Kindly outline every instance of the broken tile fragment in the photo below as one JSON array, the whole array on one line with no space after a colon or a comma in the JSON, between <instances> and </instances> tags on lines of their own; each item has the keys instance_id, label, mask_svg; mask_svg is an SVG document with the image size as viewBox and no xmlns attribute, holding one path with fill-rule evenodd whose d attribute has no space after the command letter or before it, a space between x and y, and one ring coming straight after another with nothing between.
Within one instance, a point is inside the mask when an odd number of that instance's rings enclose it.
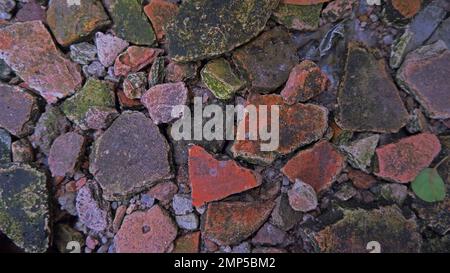
<instances>
[{"instance_id":1,"label":"broken tile fragment","mask_svg":"<svg viewBox=\"0 0 450 273\"><path fill-rule=\"evenodd\" d=\"M274 246L282 244L286 239L287 235L287 233L275 226L269 223L267 223L263 225L252 239L251 242L255 245L267 245Z\"/></svg>"},{"instance_id":2,"label":"broken tile fragment","mask_svg":"<svg viewBox=\"0 0 450 273\"><path fill-rule=\"evenodd\" d=\"M287 231L294 227L298 222L302 219L303 213L298 211L293 210L289 203L289 199L287 194L283 193L276 199L276 203L271 215L271 220L270 218L271 223L285 231Z\"/></svg>"},{"instance_id":3,"label":"broken tile fragment","mask_svg":"<svg viewBox=\"0 0 450 273\"><path fill-rule=\"evenodd\" d=\"M429 117L435 119L446 119L450 118L450 92L448 92L450 84L450 78L446 75L450 75L450 51L444 42L438 41L436 43L422 47L414 51L407 55L402 65L398 71L397 77L397 81L402 88L415 97L424 108Z\"/></svg>"},{"instance_id":4,"label":"broken tile fragment","mask_svg":"<svg viewBox=\"0 0 450 273\"><path fill-rule=\"evenodd\" d=\"M20 137L30 134L33 130L34 122L38 113L37 99L32 95L20 87L12 86L0 83L0 110L0 126L13 135Z\"/></svg>"},{"instance_id":5,"label":"broken tile fragment","mask_svg":"<svg viewBox=\"0 0 450 273\"><path fill-rule=\"evenodd\" d=\"M150 88L141 98L141 102L147 109L151 118L155 124L168 123L182 116L182 112L176 115L172 115L172 112L175 107L179 105L186 105L188 97L188 90L186 86L182 81L178 83L171 83L156 85Z\"/></svg>"},{"instance_id":6,"label":"broken tile fragment","mask_svg":"<svg viewBox=\"0 0 450 273\"><path fill-rule=\"evenodd\" d=\"M421 10L422 4L422 0L392 0L386 2L385 13L386 18L389 22L400 23L404 22L412 18Z\"/></svg>"},{"instance_id":7,"label":"broken tile fragment","mask_svg":"<svg viewBox=\"0 0 450 273\"><path fill-rule=\"evenodd\" d=\"M118 55L126 49L129 45L129 43L111 34L105 34L101 32L97 32L95 36L95 44L97 48L97 54L100 62L106 67L113 65L115 60Z\"/></svg>"},{"instance_id":8,"label":"broken tile fragment","mask_svg":"<svg viewBox=\"0 0 450 273\"><path fill-rule=\"evenodd\" d=\"M169 148L168 143L155 124L143 114L138 112L123 112L111 125L95 142L91 156L90 172L94 175L97 181L103 189L103 196L108 200L115 200L120 199L141 191L164 179L168 179L172 178L168 157Z\"/></svg>"},{"instance_id":9,"label":"broken tile fragment","mask_svg":"<svg viewBox=\"0 0 450 273\"><path fill-rule=\"evenodd\" d=\"M174 151L174 161L177 168L177 182L180 184L189 184L188 173L188 152L189 144L196 144L203 147L210 152L218 154L223 150L225 142L225 135L224 131L219 134L205 134L203 138L197 138L197 140L191 138L194 132L194 128L191 126L192 122L196 123L191 114L190 111L185 111L182 120L178 120L168 128L172 140ZM217 100L212 98L214 97L208 89L194 86L191 90L194 97L194 104L198 105L198 109L206 110L207 105L215 104L213 107L214 111L218 111L220 109L224 110L224 105ZM208 119L204 119L196 124L202 124L202 126L207 126ZM200 104L198 103L203 99L204 103ZM187 137L183 139L180 133ZM186 126L181 126L179 125L186 124ZM183 127L188 129L184 131ZM210 121L208 125L212 125Z\"/></svg>"},{"instance_id":10,"label":"broken tile fragment","mask_svg":"<svg viewBox=\"0 0 450 273\"><path fill-rule=\"evenodd\" d=\"M298 179L312 186L317 193L318 193L329 188L343 169L345 161L343 156L327 141L323 140L316 144L310 149L300 151L300 152L287 162L285 166L280 170L293 182Z\"/></svg>"},{"instance_id":11,"label":"broken tile fragment","mask_svg":"<svg viewBox=\"0 0 450 273\"><path fill-rule=\"evenodd\" d=\"M156 34L158 42L164 41L166 34L166 28L170 22L174 19L178 12L178 6L174 3L164 0L154 0L144 7L144 11L150 20Z\"/></svg>"},{"instance_id":12,"label":"broken tile fragment","mask_svg":"<svg viewBox=\"0 0 450 273\"><path fill-rule=\"evenodd\" d=\"M131 99L126 96L122 90L118 90L116 91L117 97L118 99L122 109L135 109L143 107L140 101L140 100L135 99Z\"/></svg>"},{"instance_id":13,"label":"broken tile fragment","mask_svg":"<svg viewBox=\"0 0 450 273\"><path fill-rule=\"evenodd\" d=\"M70 127L70 122L64 115L58 107L47 105L44 113L40 117L38 121L34 130L34 133L30 136L30 140L34 148L37 148L45 154L49 153L51 145L56 138L60 135L65 133L69 131Z\"/></svg>"},{"instance_id":14,"label":"broken tile fragment","mask_svg":"<svg viewBox=\"0 0 450 273\"><path fill-rule=\"evenodd\" d=\"M370 188L377 183L377 182L374 176L364 173L364 172L353 169L349 171L348 176L348 177L356 188L366 190Z\"/></svg>"},{"instance_id":15,"label":"broken tile fragment","mask_svg":"<svg viewBox=\"0 0 450 273\"><path fill-rule=\"evenodd\" d=\"M127 76L127 74L140 71L142 69L153 62L163 50L162 49L134 46L130 46L127 50L119 55L116 59L114 65L114 72L116 76Z\"/></svg>"},{"instance_id":16,"label":"broken tile fragment","mask_svg":"<svg viewBox=\"0 0 450 273\"><path fill-rule=\"evenodd\" d=\"M331 2L327 4L327 5L322 11L321 17L322 17L324 21L330 23L334 23L351 16L354 9L358 3L358 0L335 0Z\"/></svg>"},{"instance_id":17,"label":"broken tile fragment","mask_svg":"<svg viewBox=\"0 0 450 273\"><path fill-rule=\"evenodd\" d=\"M290 71L298 62L298 58L294 44L288 32L281 27L277 27L269 31L263 33L258 38L234 51L232 56L233 60L242 71L244 75L248 78L251 84L251 90L263 93L268 93L276 89L286 82L289 76Z\"/></svg>"},{"instance_id":18,"label":"broken tile fragment","mask_svg":"<svg viewBox=\"0 0 450 273\"><path fill-rule=\"evenodd\" d=\"M48 225L49 217L49 211L47 185L47 179L45 174L25 164L10 164L6 166L0 166L0 190L2 197L0 200L0 230L19 247L28 252L46 252L49 241L49 229Z\"/></svg>"},{"instance_id":19,"label":"broken tile fragment","mask_svg":"<svg viewBox=\"0 0 450 273\"><path fill-rule=\"evenodd\" d=\"M147 211L138 211L126 216L121 227L115 236L114 241L117 253L160 253L167 252L172 243L177 236L177 228L172 218L170 217L168 212L163 209L157 204Z\"/></svg>"},{"instance_id":20,"label":"broken tile fragment","mask_svg":"<svg viewBox=\"0 0 450 273\"><path fill-rule=\"evenodd\" d=\"M82 81L79 66L66 58L61 53L56 47L49 33L42 22L38 21L29 21L31 22L17 23L0 28L0 56L26 83L31 88L37 91L46 99L48 103L54 103L58 100L74 93L81 85Z\"/></svg>"},{"instance_id":21,"label":"broken tile fragment","mask_svg":"<svg viewBox=\"0 0 450 273\"><path fill-rule=\"evenodd\" d=\"M316 193L312 186L297 179L291 189L287 192L290 206L296 211L304 212L308 212L316 209L318 205L318 201Z\"/></svg>"},{"instance_id":22,"label":"broken tile fragment","mask_svg":"<svg viewBox=\"0 0 450 273\"><path fill-rule=\"evenodd\" d=\"M371 249L367 249L368 242L377 241L381 246L381 253L387 253L410 252L419 252L422 242L421 236L418 232L418 227L416 223L413 219L406 219L401 213L400 208L393 206L368 211L360 209L350 211L348 210L344 212L344 218L336 223L327 227L318 233L315 237L322 252L357 253L369 253Z\"/></svg>"},{"instance_id":23,"label":"broken tile fragment","mask_svg":"<svg viewBox=\"0 0 450 273\"><path fill-rule=\"evenodd\" d=\"M240 166L234 160L218 160L201 147L196 145L189 148L189 179L191 186L193 203L197 208L206 203L223 199L228 196L245 191L252 188L257 187L261 184L262 179L258 173Z\"/></svg>"},{"instance_id":24,"label":"broken tile fragment","mask_svg":"<svg viewBox=\"0 0 450 273\"><path fill-rule=\"evenodd\" d=\"M100 188L94 181L90 181L78 191L76 198L76 210L80 221L90 229L98 232L103 231L109 228L112 222L111 212L109 203L102 199Z\"/></svg>"},{"instance_id":25,"label":"broken tile fragment","mask_svg":"<svg viewBox=\"0 0 450 273\"><path fill-rule=\"evenodd\" d=\"M166 77L166 81L174 83L177 82L184 81L195 78L197 73L198 68L199 64L194 62L186 63L182 63L170 62L167 66L165 71Z\"/></svg>"},{"instance_id":26,"label":"broken tile fragment","mask_svg":"<svg viewBox=\"0 0 450 273\"><path fill-rule=\"evenodd\" d=\"M386 69L384 59L377 60L373 54L367 49L355 43L351 43L348 50L345 73L338 95L339 112L337 116L337 123L344 129L354 131L367 131L385 133L390 133L397 132L406 125L409 117L401 99L397 88Z\"/></svg>"},{"instance_id":27,"label":"broken tile fragment","mask_svg":"<svg viewBox=\"0 0 450 273\"><path fill-rule=\"evenodd\" d=\"M193 1L184 1L181 5L178 13L172 23L167 27L167 36L169 44L169 52L172 59L178 62L183 62L194 61L214 57L230 51L239 46L247 42L259 34L264 28L273 10L278 4L278 0L251 0L244 2L236 0L195 0Z\"/></svg>"},{"instance_id":28,"label":"broken tile fragment","mask_svg":"<svg viewBox=\"0 0 450 273\"><path fill-rule=\"evenodd\" d=\"M281 24L290 29L302 31L314 31L319 27L321 11L322 11L322 4L310 5L300 5L284 4L280 4L274 12L274 17L277 22Z\"/></svg>"},{"instance_id":29,"label":"broken tile fragment","mask_svg":"<svg viewBox=\"0 0 450 273\"><path fill-rule=\"evenodd\" d=\"M125 40L131 44L151 46L155 41L155 35L151 25L143 11L142 2L138 0L105 0L105 6L114 23L113 30L118 37Z\"/></svg>"},{"instance_id":30,"label":"broken tile fragment","mask_svg":"<svg viewBox=\"0 0 450 273\"><path fill-rule=\"evenodd\" d=\"M178 188L176 184L172 182L166 182L164 183L159 183L152 187L147 193L147 195L151 196L151 197L156 199L162 203L164 205L170 202L178 190Z\"/></svg>"},{"instance_id":31,"label":"broken tile fragment","mask_svg":"<svg viewBox=\"0 0 450 273\"><path fill-rule=\"evenodd\" d=\"M146 90L147 80L147 76L145 72L137 72L135 73L131 73L127 75L123 83L123 91L126 96L131 99L140 99L142 95Z\"/></svg>"},{"instance_id":32,"label":"broken tile fragment","mask_svg":"<svg viewBox=\"0 0 450 273\"><path fill-rule=\"evenodd\" d=\"M414 180L421 171L429 166L433 160L439 153L441 149L441 145L438 138L434 135L429 133L423 133L413 136L404 138L396 142L381 147L376 150L376 154L378 159L378 170L374 173L380 177L387 180L400 183L408 183Z\"/></svg>"},{"instance_id":33,"label":"broken tile fragment","mask_svg":"<svg viewBox=\"0 0 450 273\"><path fill-rule=\"evenodd\" d=\"M78 41L82 38L89 36L93 32L98 29L106 26L110 24L110 20L105 11L101 2L93 0L78 0L79 5L73 5L68 1L50 1L47 11L47 23L49 26L58 43L63 46L67 46Z\"/></svg>"},{"instance_id":34,"label":"broken tile fragment","mask_svg":"<svg viewBox=\"0 0 450 273\"><path fill-rule=\"evenodd\" d=\"M171 253L197 253L199 252L200 240L200 232L199 231L195 232L194 232L183 235L177 238L175 242L174 249Z\"/></svg>"},{"instance_id":35,"label":"broken tile fragment","mask_svg":"<svg viewBox=\"0 0 450 273\"><path fill-rule=\"evenodd\" d=\"M403 0L392 0L391 2L393 7L406 18L411 18L415 16L420 10L422 4L420 0L411 0L407 1Z\"/></svg>"},{"instance_id":36,"label":"broken tile fragment","mask_svg":"<svg viewBox=\"0 0 450 273\"><path fill-rule=\"evenodd\" d=\"M240 90L245 84L233 71L229 63L226 59L222 58L218 58L210 61L205 65L201 72L202 81L211 91L218 99L227 100L232 98L236 92Z\"/></svg>"},{"instance_id":37,"label":"broken tile fragment","mask_svg":"<svg viewBox=\"0 0 450 273\"><path fill-rule=\"evenodd\" d=\"M346 145L342 145L341 148L348 156L348 161L353 167L361 170L368 173L371 165L372 159L379 141L380 137L379 135L374 135L362 139L356 140Z\"/></svg>"},{"instance_id":38,"label":"broken tile fragment","mask_svg":"<svg viewBox=\"0 0 450 273\"><path fill-rule=\"evenodd\" d=\"M69 176L73 175L77 168L79 163L79 160L84 151L84 145L85 141L84 137L78 134L73 132L69 132L60 136L56 138L51 147L49 154L48 161L51 172L53 177L70 175Z\"/></svg>"},{"instance_id":39,"label":"broken tile fragment","mask_svg":"<svg viewBox=\"0 0 450 273\"><path fill-rule=\"evenodd\" d=\"M344 130L338 126L336 122L335 121L331 121L330 128L331 131L332 129L333 135L331 139L331 142L336 145L344 145L348 144L353 137L354 133L353 132L348 130Z\"/></svg>"},{"instance_id":40,"label":"broken tile fragment","mask_svg":"<svg viewBox=\"0 0 450 273\"><path fill-rule=\"evenodd\" d=\"M286 103L291 105L298 102L305 102L314 97L318 95L327 89L329 81L327 75L321 71L321 70L313 61L305 60L299 64L294 67L290 73L290 75L285 87L281 92L281 95L286 102Z\"/></svg>"},{"instance_id":41,"label":"broken tile fragment","mask_svg":"<svg viewBox=\"0 0 450 273\"><path fill-rule=\"evenodd\" d=\"M86 116L89 110L92 108L102 107L113 108L115 107L115 99L114 94L110 88L107 82L106 82L91 78L89 78L81 90L79 91L73 96L64 101L61 106L61 109L67 117L70 120L83 128L87 128L86 121Z\"/></svg>"},{"instance_id":42,"label":"broken tile fragment","mask_svg":"<svg viewBox=\"0 0 450 273\"><path fill-rule=\"evenodd\" d=\"M205 221L203 228L202 235L215 242L222 245L232 245L240 242L247 238L259 229L269 216L274 206L273 201L266 201L262 202L221 202L208 204Z\"/></svg>"},{"instance_id":43,"label":"broken tile fragment","mask_svg":"<svg viewBox=\"0 0 450 273\"><path fill-rule=\"evenodd\" d=\"M15 20L18 22L22 22L39 20L44 22L46 19L46 15L45 8L40 5L37 0L29 0L18 10L15 16Z\"/></svg>"},{"instance_id":44,"label":"broken tile fragment","mask_svg":"<svg viewBox=\"0 0 450 273\"><path fill-rule=\"evenodd\" d=\"M238 140L235 141L231 149L234 157L242 158L250 162L256 162L262 164L269 164L275 160L279 155L286 155L301 147L316 141L322 137L328 127L328 110L324 107L312 104L299 104L289 105L285 104L281 96L277 95L260 95L254 94L247 100L247 105L253 105L257 107L261 105L267 105L268 111L267 124L260 124L260 126L266 126L270 124L271 120L272 105L279 105L279 147L274 151L263 151L261 147L265 143L260 140L254 141L241 135L238 136ZM247 132L248 130L249 116L246 115L243 120L239 122L238 127L245 121Z\"/></svg>"}]
</instances>

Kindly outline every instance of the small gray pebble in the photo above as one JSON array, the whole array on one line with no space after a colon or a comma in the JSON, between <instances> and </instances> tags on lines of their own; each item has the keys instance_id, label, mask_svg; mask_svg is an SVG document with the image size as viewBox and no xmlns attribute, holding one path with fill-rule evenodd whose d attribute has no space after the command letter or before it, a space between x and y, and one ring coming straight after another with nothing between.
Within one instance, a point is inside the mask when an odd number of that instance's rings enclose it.
<instances>
[{"instance_id":1,"label":"small gray pebble","mask_svg":"<svg viewBox=\"0 0 450 273\"><path fill-rule=\"evenodd\" d=\"M192 212L193 208L192 201L189 195L177 194L173 197L172 204L172 205L176 215L184 215Z\"/></svg>"}]
</instances>

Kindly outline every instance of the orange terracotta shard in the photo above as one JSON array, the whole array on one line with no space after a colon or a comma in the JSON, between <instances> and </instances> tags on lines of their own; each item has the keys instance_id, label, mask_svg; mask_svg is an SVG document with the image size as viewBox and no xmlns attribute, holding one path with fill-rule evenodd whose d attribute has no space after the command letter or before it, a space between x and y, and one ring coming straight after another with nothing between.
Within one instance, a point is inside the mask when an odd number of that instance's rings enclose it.
<instances>
[{"instance_id":1,"label":"orange terracotta shard","mask_svg":"<svg viewBox=\"0 0 450 273\"><path fill-rule=\"evenodd\" d=\"M220 200L228 196L259 186L262 180L260 175L248 169L239 166L235 161L231 160L220 161L215 158L200 146L192 146L189 150L189 176L192 192L193 205L198 207L208 202Z\"/></svg>"},{"instance_id":2,"label":"orange terracotta shard","mask_svg":"<svg viewBox=\"0 0 450 273\"><path fill-rule=\"evenodd\" d=\"M318 95L327 89L328 83L329 81L325 73L322 72L319 66L317 66L313 61L306 60L294 67L291 72L288 80L284 89L282 90L281 95L287 104L291 105L299 101L301 102L305 102L314 97Z\"/></svg>"},{"instance_id":3,"label":"orange terracotta shard","mask_svg":"<svg viewBox=\"0 0 450 273\"><path fill-rule=\"evenodd\" d=\"M401 139L397 142L386 145L377 149L376 152L378 160L378 170L375 174L380 177L387 180L400 183L408 183L416 178L416 177L422 170L430 165L435 157L438 155L441 149L441 145L438 138L434 135L429 133L424 133Z\"/></svg>"},{"instance_id":4,"label":"orange terracotta shard","mask_svg":"<svg viewBox=\"0 0 450 273\"><path fill-rule=\"evenodd\" d=\"M290 160L288 162L282 169L282 171L292 182L298 179L312 186L317 193L330 187L342 170L345 162L344 157L327 141L321 141L313 146L311 149L305 150L300 152Z\"/></svg>"},{"instance_id":5,"label":"orange terracotta shard","mask_svg":"<svg viewBox=\"0 0 450 273\"><path fill-rule=\"evenodd\" d=\"M144 11L150 20L155 31L157 36L158 41L164 40L165 36L165 29L169 22L175 17L178 12L178 7L176 4L163 0L152 0L149 4L144 7Z\"/></svg>"},{"instance_id":6,"label":"orange terracotta shard","mask_svg":"<svg viewBox=\"0 0 450 273\"><path fill-rule=\"evenodd\" d=\"M400 14L406 18L411 18L415 16L420 10L422 5L422 0L392 0L392 4L393 6Z\"/></svg>"},{"instance_id":7,"label":"orange terracotta shard","mask_svg":"<svg viewBox=\"0 0 450 273\"><path fill-rule=\"evenodd\" d=\"M270 215L275 204L273 201L266 201L262 202L219 202L209 204L206 212L205 223L202 230L202 236L221 245L231 245L236 244L244 240L250 236L260 228Z\"/></svg>"},{"instance_id":8,"label":"orange terracotta shard","mask_svg":"<svg viewBox=\"0 0 450 273\"><path fill-rule=\"evenodd\" d=\"M320 139L326 131L328 127L328 110L324 107L313 104L294 103L293 105L287 105L280 95L260 95L254 94L248 97L247 105L253 105L257 107L263 106L267 106L268 111L267 122L259 122L260 129L265 127L266 131L271 122L272 114L272 106L279 106L279 143L278 148L274 151L263 151L261 145L268 142L263 142L260 138L256 141L249 139L238 134L237 139L231 148L234 157L241 158L249 162L264 165L271 164L279 155L286 155L292 152L298 148L309 144ZM244 122L246 130L246 137L248 132L250 115L247 115L239 122L238 129ZM259 116L257 120L265 120Z\"/></svg>"}]
</instances>

